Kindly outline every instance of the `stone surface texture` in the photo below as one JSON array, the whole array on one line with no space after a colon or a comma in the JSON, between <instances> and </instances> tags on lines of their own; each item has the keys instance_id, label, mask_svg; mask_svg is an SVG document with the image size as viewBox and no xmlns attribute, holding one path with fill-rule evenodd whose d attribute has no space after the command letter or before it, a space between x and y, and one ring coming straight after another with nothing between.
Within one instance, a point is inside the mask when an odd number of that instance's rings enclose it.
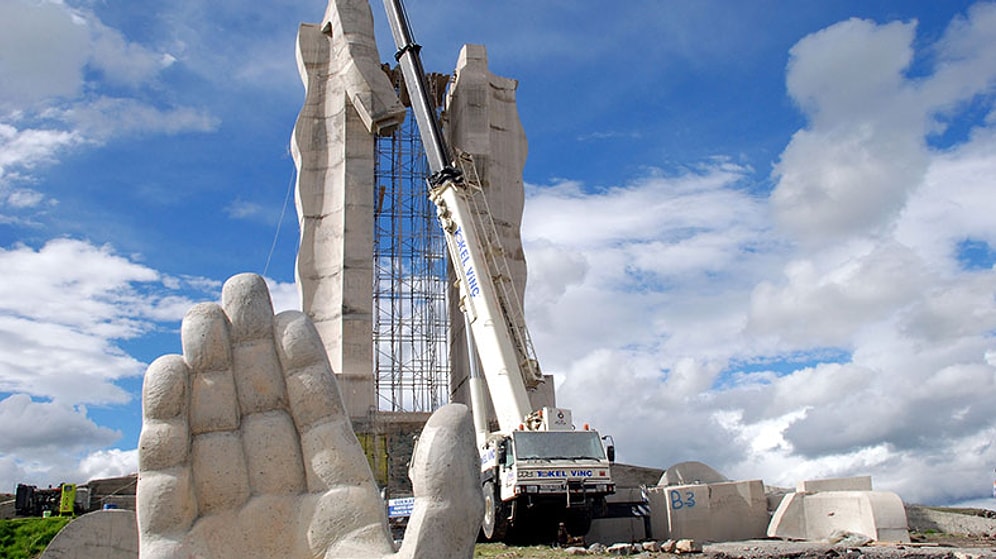
<instances>
[{"instance_id":1,"label":"stone surface texture","mask_svg":"<svg viewBox=\"0 0 996 559\"><path fill-rule=\"evenodd\" d=\"M301 24L298 35L297 52L299 71L307 93L291 139L291 151L298 170L296 201L301 237L296 274L304 312L315 322L340 385L350 417L365 418L376 405L372 361L373 211L375 135L390 132L404 119L405 112L382 68L374 37L372 12L367 0L330 0L322 24Z\"/></svg>"},{"instance_id":2,"label":"stone surface texture","mask_svg":"<svg viewBox=\"0 0 996 559\"><path fill-rule=\"evenodd\" d=\"M797 483L797 492L812 493L823 491L873 491L871 476L855 476L846 478L828 478L813 480L804 480Z\"/></svg>"},{"instance_id":3,"label":"stone surface texture","mask_svg":"<svg viewBox=\"0 0 996 559\"><path fill-rule=\"evenodd\" d=\"M768 537L801 540L816 540L825 539L835 532L840 531L862 535L875 541L892 542L910 542L905 508L899 496L891 492L855 490L813 492L812 493L797 492L786 495L772 517L767 532Z\"/></svg>"},{"instance_id":4,"label":"stone surface texture","mask_svg":"<svg viewBox=\"0 0 996 559\"><path fill-rule=\"evenodd\" d=\"M65 526L49 544L40 559L90 559L94 558L109 559L137 559L139 555L139 544L135 512L128 510L101 510L80 516Z\"/></svg>"},{"instance_id":5,"label":"stone surface texture","mask_svg":"<svg viewBox=\"0 0 996 559\"><path fill-rule=\"evenodd\" d=\"M763 483L759 480L752 480L651 487L647 489L651 513L652 536L656 539L690 539L709 542L747 540L765 537L769 517Z\"/></svg>"},{"instance_id":6,"label":"stone surface texture","mask_svg":"<svg viewBox=\"0 0 996 559\"><path fill-rule=\"evenodd\" d=\"M319 334L307 316L294 310L274 315L264 279L251 273L232 277L223 288L222 304L197 304L185 316L181 330L183 354L162 356L148 368L143 389L143 427L139 443L138 523L142 559L193 557L228 559L343 557L369 558L395 556L384 507L366 459L355 436ZM467 407L456 404L441 408L429 420L416 449L411 469L416 502L409 532L397 558L470 558L483 513L472 424Z\"/></svg>"}]
</instances>

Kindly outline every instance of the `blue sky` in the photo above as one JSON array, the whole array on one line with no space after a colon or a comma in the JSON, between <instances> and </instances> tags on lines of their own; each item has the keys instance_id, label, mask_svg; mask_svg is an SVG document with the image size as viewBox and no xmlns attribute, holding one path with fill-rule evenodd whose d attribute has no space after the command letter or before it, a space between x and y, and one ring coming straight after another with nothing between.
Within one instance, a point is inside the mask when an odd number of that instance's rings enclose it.
<instances>
[{"instance_id":1,"label":"blue sky","mask_svg":"<svg viewBox=\"0 0 996 559\"><path fill-rule=\"evenodd\" d=\"M463 42L486 44L492 71L519 80L518 109L529 140L523 237L530 271L526 312L543 369L556 375L560 403L616 439L620 460L662 468L683 460L701 460L732 477L789 486L802 479L871 474L876 486L924 503L990 502L996 422L991 413L996 391L996 219L996 96L996 3L952 1L647 1L452 2L411 0L406 4L428 69L448 73ZM320 20L326 5L309 0L136 2L0 0L0 465L0 491L21 481L44 484L132 472L140 420L140 379L147 362L179 349L178 320L193 302L217 298L222 281L239 271L265 273L280 309L297 305L293 274L298 230L292 204L281 216L294 169L287 142L304 96L293 55L297 25ZM379 1L373 4L382 59L394 52Z\"/></svg>"}]
</instances>

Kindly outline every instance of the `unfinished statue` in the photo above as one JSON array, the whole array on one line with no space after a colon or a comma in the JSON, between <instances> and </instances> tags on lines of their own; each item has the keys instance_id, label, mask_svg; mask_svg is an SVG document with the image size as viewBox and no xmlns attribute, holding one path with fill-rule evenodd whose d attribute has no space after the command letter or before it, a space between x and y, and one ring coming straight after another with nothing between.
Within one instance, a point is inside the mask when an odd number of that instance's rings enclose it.
<instances>
[{"instance_id":1,"label":"unfinished statue","mask_svg":"<svg viewBox=\"0 0 996 559\"><path fill-rule=\"evenodd\" d=\"M233 277L224 285L221 304L198 303L185 316L181 330L183 355L164 355L149 366L143 389L143 426L139 447L138 521L141 559L180 558L244 559L265 558L471 558L483 512L474 432L467 408L457 403L442 407L431 416L417 444L410 469L416 501L406 536L397 553L389 534L385 509L366 459L347 416L322 343L312 322L299 311L287 311L274 316L265 280L251 273Z\"/></svg>"},{"instance_id":2,"label":"unfinished statue","mask_svg":"<svg viewBox=\"0 0 996 559\"><path fill-rule=\"evenodd\" d=\"M221 304L198 304L186 314L181 331L183 355L162 356L149 367L143 389L143 427L139 445L138 522L142 559L181 558L462 558L470 559L483 514L475 436L467 407L458 404L442 407L429 418L416 447L410 470L416 502L403 543L397 553L388 530L385 507L350 422L350 414L365 413L373 402L368 311L371 287L369 242L338 243L345 237L369 236L370 227L361 219L373 185L373 136L398 125L405 112L381 69L373 36L372 14L367 0L331 0L321 25L303 24L299 31L298 60L308 97L296 126L291 148L299 168L298 205L302 236L298 260L298 279L307 313L287 312L274 316L265 282L253 274L235 276L225 284Z\"/></svg>"}]
</instances>

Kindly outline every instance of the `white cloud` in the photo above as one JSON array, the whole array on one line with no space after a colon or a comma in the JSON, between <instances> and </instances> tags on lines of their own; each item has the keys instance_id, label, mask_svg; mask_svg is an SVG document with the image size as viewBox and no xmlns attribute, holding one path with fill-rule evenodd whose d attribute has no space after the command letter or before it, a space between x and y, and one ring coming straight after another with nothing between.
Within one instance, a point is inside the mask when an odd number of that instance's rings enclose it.
<instances>
[{"instance_id":1,"label":"white cloud","mask_svg":"<svg viewBox=\"0 0 996 559\"><path fill-rule=\"evenodd\" d=\"M935 154L925 175L922 186L913 193L896 224L895 238L914 250L939 273L947 275L957 272L958 264L954 256L955 243L968 238L976 238L996 247L996 223L991 217L996 214L996 197L992 196L992 177L996 176L996 160L991 156L996 150L996 130L991 126L974 131L970 142L951 151Z\"/></svg>"},{"instance_id":2,"label":"white cloud","mask_svg":"<svg viewBox=\"0 0 996 559\"><path fill-rule=\"evenodd\" d=\"M226 213L230 218L240 220L248 220L273 226L278 224L283 215L281 207L268 206L254 201L245 200L240 197L230 202L224 209Z\"/></svg>"},{"instance_id":3,"label":"white cloud","mask_svg":"<svg viewBox=\"0 0 996 559\"><path fill-rule=\"evenodd\" d=\"M161 71L175 62L173 56L126 39L121 32L104 24L94 13L59 2L15 0L0 5L0 20L17 22L0 37L0 111L0 201L7 199L6 209L23 210L37 205L18 205L4 193L16 182L31 181L39 166L55 163L68 149L99 145L112 139L141 134L171 134L215 131L219 120L205 110L179 105L164 98L158 83ZM14 219L0 215L0 219Z\"/></svg>"},{"instance_id":4,"label":"white cloud","mask_svg":"<svg viewBox=\"0 0 996 559\"><path fill-rule=\"evenodd\" d=\"M285 283L266 278L266 282L269 290L272 304L275 314L287 310L301 310L300 296L296 282Z\"/></svg>"},{"instance_id":5,"label":"white cloud","mask_svg":"<svg viewBox=\"0 0 996 559\"><path fill-rule=\"evenodd\" d=\"M915 24L848 20L802 39L792 50L787 87L809 121L788 143L774 171L775 187L768 200L747 194L738 186L748 174L718 164L677 177L654 176L619 187L594 190L572 181L530 189L523 231L530 268L527 311L540 357L547 371L558 374L558 403L574 408L575 417L613 433L622 460L661 467L689 459L705 461L730 476L790 486L800 479L871 474L878 488L898 491L906 500L949 503L987 494L996 453L991 403L996 397L996 270L962 270L955 256L957 243L969 237L996 246L993 154L996 141L991 122L976 122L968 140L940 151L930 148L927 138L969 98L992 109L991 85L996 77L996 6L985 4L954 23L937 47L935 71L912 79L906 73L914 54Z\"/></svg>"},{"instance_id":6,"label":"white cloud","mask_svg":"<svg viewBox=\"0 0 996 559\"><path fill-rule=\"evenodd\" d=\"M723 315L731 297L746 300L747 292L716 293L720 278L748 290L770 258L776 257L777 240L771 238L762 201L737 187L747 171L718 160L700 171L677 177L653 176L594 194L586 194L578 183L562 182L548 188L530 187L523 224L523 238L530 269L529 291L526 298L527 311L539 330L536 335L537 348L548 370L565 370L569 361L587 353L572 340L595 339L605 343L661 345L684 344L688 355L702 347L698 330L672 333L674 326L693 314L701 325L714 319L717 331L737 331L740 323ZM685 296L673 299L669 293L680 290Z\"/></svg>"},{"instance_id":7,"label":"white cloud","mask_svg":"<svg viewBox=\"0 0 996 559\"><path fill-rule=\"evenodd\" d=\"M80 133L93 140L104 141L117 137L152 134L163 134L172 135L189 132L210 132L216 130L221 121L202 110L187 107L157 108L137 99L101 97L71 107L62 114L62 120L73 125Z\"/></svg>"},{"instance_id":8,"label":"white cloud","mask_svg":"<svg viewBox=\"0 0 996 559\"><path fill-rule=\"evenodd\" d=\"M295 59L296 22L316 22L322 17L323 5L303 0L295 0L278 4L256 4L251 14L247 14L244 4L229 0L220 0L206 3L190 2L173 2L155 6L157 26L154 34L168 52L175 64L216 86L255 90L276 91L297 103L301 92ZM275 21L291 22L290 25L273 26ZM219 29L227 30L219 34Z\"/></svg>"},{"instance_id":9,"label":"white cloud","mask_svg":"<svg viewBox=\"0 0 996 559\"><path fill-rule=\"evenodd\" d=\"M90 418L85 404L117 406L134 403L135 396L118 384L119 380L141 376L147 366L120 347L122 340L134 340L159 331L175 331L182 316L197 300L218 299L219 282L203 278L168 276L116 254L112 248L72 239L54 239L37 250L22 245L0 250L0 267L7 278L0 285L0 398L0 426L0 488L20 483L44 485L61 481L84 482L92 478L128 474L137 468L137 451L110 448L122 435ZM286 285L278 285L278 292L286 291Z\"/></svg>"},{"instance_id":10,"label":"white cloud","mask_svg":"<svg viewBox=\"0 0 996 559\"><path fill-rule=\"evenodd\" d=\"M907 248L897 243L878 244L867 242L855 242L841 245L830 251L823 252L820 259L803 258L788 263L784 270L784 282L763 281L753 290L748 328L753 334L763 336L773 332L792 345L824 345L849 347L856 325L886 320L921 296L921 291L929 285L922 261Z\"/></svg>"},{"instance_id":11,"label":"white cloud","mask_svg":"<svg viewBox=\"0 0 996 559\"><path fill-rule=\"evenodd\" d=\"M926 133L943 132L946 120L957 119L961 107L981 95L991 97L996 86L996 4L979 4L970 9L968 19L955 19L936 48L937 56L933 75L912 79L905 75L914 58L913 44L916 22L879 25L854 18L805 37L791 49L787 78L788 91L807 116L810 125L796 133L782 155L774 174L778 182L771 199L779 222L802 241L819 245L852 235L880 234L905 206L909 196L923 185L933 155L928 153Z\"/></svg>"},{"instance_id":12,"label":"white cloud","mask_svg":"<svg viewBox=\"0 0 996 559\"><path fill-rule=\"evenodd\" d=\"M991 47L996 40L996 6L990 2L979 2L969 8L967 17L955 17L936 46L937 54L937 65L933 77L921 86L923 95L927 103L937 106L940 116L950 116L949 112L957 112L959 105L981 92L993 93L994 81L996 74L996 54Z\"/></svg>"},{"instance_id":13,"label":"white cloud","mask_svg":"<svg viewBox=\"0 0 996 559\"><path fill-rule=\"evenodd\" d=\"M106 26L93 15L89 15L87 19L91 30L91 39L92 57L90 63L93 67L103 73L108 82L112 84L139 87L156 77L159 71L173 64L175 60L171 55L152 51L141 45L127 40L120 31Z\"/></svg>"},{"instance_id":14,"label":"white cloud","mask_svg":"<svg viewBox=\"0 0 996 559\"><path fill-rule=\"evenodd\" d=\"M118 477L132 474L138 471L138 449L129 450L111 449L99 450L91 453L81 460L79 464L80 479L85 480L102 479L112 477Z\"/></svg>"},{"instance_id":15,"label":"white cloud","mask_svg":"<svg viewBox=\"0 0 996 559\"><path fill-rule=\"evenodd\" d=\"M109 83L133 88L143 86L155 77L160 70L171 64L171 58L163 53L157 53L137 43L128 41L121 32L105 25L91 12L73 8L61 2L46 0L38 1L14 0L0 5L0 20L18 23L8 27L0 40L0 73L6 77L0 84L0 106L27 107L54 98L72 99L82 94L86 80L86 71L98 70Z\"/></svg>"},{"instance_id":16,"label":"white cloud","mask_svg":"<svg viewBox=\"0 0 996 559\"><path fill-rule=\"evenodd\" d=\"M34 207L40 205L45 198L43 194L35 190L24 188L12 190L7 197L6 203L15 208L25 208Z\"/></svg>"},{"instance_id":17,"label":"white cloud","mask_svg":"<svg viewBox=\"0 0 996 559\"><path fill-rule=\"evenodd\" d=\"M4 106L30 104L52 97L72 97L79 93L83 84L83 70L90 53L88 32L84 24L74 18L66 6L53 2L30 2L23 0L14 0L0 4L0 21L16 22L16 25L7 25L0 37L0 75L5 76L0 82L0 111Z\"/></svg>"},{"instance_id":18,"label":"white cloud","mask_svg":"<svg viewBox=\"0 0 996 559\"><path fill-rule=\"evenodd\" d=\"M926 167L925 130L927 115L915 95L915 87L902 76L914 56L911 45L915 26L898 22L879 26L870 21L851 19L805 37L792 48L787 77L788 91L809 118L810 126L795 133L775 169L777 184L771 198L779 222L805 242L827 243L854 234L873 233L885 225L902 206L907 193L919 185Z\"/></svg>"},{"instance_id":19,"label":"white cloud","mask_svg":"<svg viewBox=\"0 0 996 559\"><path fill-rule=\"evenodd\" d=\"M30 455L35 452L73 451L92 446L105 446L119 438L121 434L104 427L100 427L87 417L86 408L74 408L55 403L33 402L30 397L24 394L14 394L0 401L0 446L5 452Z\"/></svg>"},{"instance_id":20,"label":"white cloud","mask_svg":"<svg viewBox=\"0 0 996 559\"><path fill-rule=\"evenodd\" d=\"M141 375L145 365L118 347L118 341L132 339L158 329L161 321L176 322L193 303L190 299L167 289L159 273L115 254L112 249L70 239L56 239L37 250L22 246L0 250L0 268L5 269L6 279L0 286L0 390L50 398L61 404L89 403L124 403L132 397L114 383L119 379Z\"/></svg>"},{"instance_id":21,"label":"white cloud","mask_svg":"<svg viewBox=\"0 0 996 559\"><path fill-rule=\"evenodd\" d=\"M80 468L80 459L93 448L106 447L120 438L121 433L98 425L88 417L86 408L50 402L38 402L23 394L13 394L0 401L0 491L12 491L18 482L43 486L64 481L80 483L89 479Z\"/></svg>"},{"instance_id":22,"label":"white cloud","mask_svg":"<svg viewBox=\"0 0 996 559\"><path fill-rule=\"evenodd\" d=\"M0 123L0 182L10 173L10 169L29 169L39 164L52 161L56 153L80 143L82 139L78 133L68 131L45 129L23 129L19 130L13 126Z\"/></svg>"},{"instance_id":23,"label":"white cloud","mask_svg":"<svg viewBox=\"0 0 996 559\"><path fill-rule=\"evenodd\" d=\"M118 381L143 375L146 365L122 349L119 342L162 331L176 332L179 321L197 300L218 300L221 283L204 278L168 276L116 254L112 248L70 239L55 239L36 250L22 245L0 250L0 265L8 281L0 282L0 395L10 393L0 401L0 488L21 483L44 485L62 481L83 482L94 478L123 475L137 470L137 450L110 448L122 434L98 423L89 416L85 404L116 406L133 405L136 394L126 391ZM296 284L268 281L275 309L298 308Z\"/></svg>"},{"instance_id":24,"label":"white cloud","mask_svg":"<svg viewBox=\"0 0 996 559\"><path fill-rule=\"evenodd\" d=\"M98 425L87 416L87 411L83 406L69 407L57 403L33 401L25 394L14 394L0 401L0 492L13 491L17 483L44 486L61 482L83 483L89 480L130 474L137 471L137 450L124 450L106 447L119 439L122 433Z\"/></svg>"}]
</instances>

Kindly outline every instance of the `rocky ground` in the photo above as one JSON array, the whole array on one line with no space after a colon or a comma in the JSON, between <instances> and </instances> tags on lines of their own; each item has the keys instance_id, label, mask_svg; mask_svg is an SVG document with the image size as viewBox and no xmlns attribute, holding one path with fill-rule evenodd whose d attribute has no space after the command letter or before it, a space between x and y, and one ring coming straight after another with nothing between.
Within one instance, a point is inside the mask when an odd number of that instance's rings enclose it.
<instances>
[{"instance_id":1,"label":"rocky ground","mask_svg":"<svg viewBox=\"0 0 996 559\"><path fill-rule=\"evenodd\" d=\"M996 512L984 510L955 510L907 505L907 515L912 541L908 543L871 542L860 536L841 534L826 541L810 542L793 542L777 540L759 540L739 542L692 544L693 551L661 550L653 544L634 546L626 545L567 549L543 547L510 547L492 544L479 546L475 557L499 559L557 559L574 556L605 557L627 555L655 558L752 559L969 559L996 558Z\"/></svg>"}]
</instances>

